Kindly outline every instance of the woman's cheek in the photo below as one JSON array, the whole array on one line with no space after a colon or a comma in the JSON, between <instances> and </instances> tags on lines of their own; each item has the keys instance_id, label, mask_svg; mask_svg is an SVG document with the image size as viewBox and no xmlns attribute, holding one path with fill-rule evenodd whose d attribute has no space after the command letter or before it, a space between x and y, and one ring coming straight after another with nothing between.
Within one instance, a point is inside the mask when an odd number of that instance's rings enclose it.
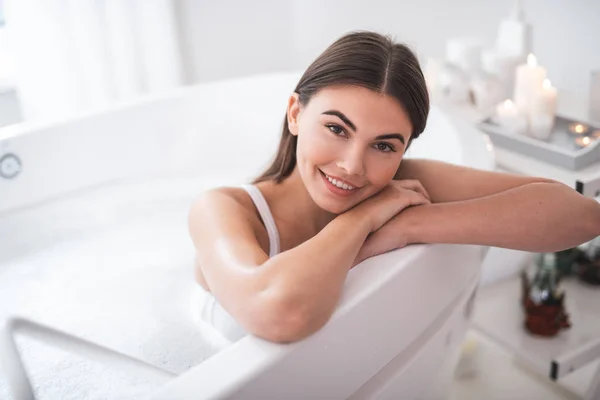
<instances>
[{"instance_id":1,"label":"woman's cheek","mask_svg":"<svg viewBox=\"0 0 600 400\"><path fill-rule=\"evenodd\" d=\"M379 189L384 187L392 181L397 171L400 161L393 159L383 159L379 157L371 160L367 169L370 182Z\"/></svg>"},{"instance_id":2,"label":"woman's cheek","mask_svg":"<svg viewBox=\"0 0 600 400\"><path fill-rule=\"evenodd\" d=\"M322 133L316 130L309 132L305 135L305 139L302 143L302 149L306 158L310 159L315 164L321 164L330 162L334 156L335 147Z\"/></svg>"}]
</instances>

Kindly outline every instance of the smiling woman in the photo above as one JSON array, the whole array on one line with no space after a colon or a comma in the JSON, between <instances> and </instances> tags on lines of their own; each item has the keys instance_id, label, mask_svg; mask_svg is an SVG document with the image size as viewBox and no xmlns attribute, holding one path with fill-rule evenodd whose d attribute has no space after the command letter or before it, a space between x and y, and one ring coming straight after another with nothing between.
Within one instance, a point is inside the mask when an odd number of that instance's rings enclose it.
<instances>
[{"instance_id":1,"label":"smiling woman","mask_svg":"<svg viewBox=\"0 0 600 400\"><path fill-rule=\"evenodd\" d=\"M345 277L368 234L376 230L404 208L429 202L426 192L392 182L406 149L424 130L429 108L429 100L424 78L414 53L405 46L373 32L359 32L346 35L332 45L307 68L289 99L278 152L272 164L254 182L253 188L223 188L212 191L201 198L190 213L190 231L198 252L197 279L204 289L212 292L227 311L248 331L266 339L286 342L300 339L318 330L330 317L339 298ZM227 218L214 220L215 212ZM274 253L272 242L281 243ZM345 242L337 239L345 231Z\"/></svg>"},{"instance_id":2,"label":"smiling woman","mask_svg":"<svg viewBox=\"0 0 600 400\"><path fill-rule=\"evenodd\" d=\"M356 252L388 239L396 249L407 245L405 225L418 215L426 229L442 221L437 232L446 234L468 214L478 216L479 201L463 201L467 197L497 190L500 177L480 175L469 185L474 172L444 163L422 162L417 156L490 170L491 154L479 132L433 107L426 131L403 156L396 179L374 195L335 217L317 206L296 172L277 185L270 180L247 186L276 151L282 104L287 104L300 77L295 74L275 74L198 85L167 96L139 102L57 124L20 124L2 131L0 149L21 159L23 170L15 179L0 179L0 296L0 320L10 319L15 334L39 338L39 324L24 326L13 314L104 345L171 372L180 373L156 399L205 398L233 399L262 398L443 398L422 393L448 393L447 386L469 318L482 252L479 246L416 245L367 260L347 273L360 257ZM332 207L353 199L336 196L318 181L317 169L361 185L358 192L368 190L371 162L383 163L398 154L378 149L374 137L388 133L404 133L401 126L385 126L339 103L316 109L318 94L297 113L298 141L305 133L330 139L327 143L342 149L337 158L316 159L312 154L297 154L315 167L310 178L315 189ZM123 388L113 378L138 379L137 371L121 370L122 363L109 363L110 369L93 369L71 345L59 357L48 341L25 340L19 346L34 382L61 382L38 387L41 398L89 397L118 398ZM232 333L234 340L248 331L276 341L293 341L327 321L327 325L306 340L279 346L249 334L216 355L212 333ZM199 283L204 276L211 293L190 282L189 272L197 255ZM354 150L363 155L364 175L352 175L347 172L356 162ZM189 214L189 228L196 246L191 246L185 226L189 208L198 194L216 185L221 188L202 193ZM18 374L11 379L0 378L0 398L6 397L6 383L27 384ZM321 114L329 110L340 110L356 127L355 133L335 116ZM489 232L520 224L491 220ZM462 215L440 208L453 205L462 207ZM478 240L463 224L462 237ZM400 152L398 139L384 140ZM193 308L189 308L191 293L199 294ZM413 201L420 205L392 214ZM365 242L360 242L380 224L384 224ZM316 119L309 118L309 107L314 107ZM491 206L506 208L507 199ZM564 208L553 209L564 220ZM480 210L494 214L489 204ZM510 197L510 207L520 216ZM336 308L328 320L327 309ZM57 154L76 155L57 159ZM90 388L103 391L99 397Z\"/></svg>"},{"instance_id":3,"label":"smiling woman","mask_svg":"<svg viewBox=\"0 0 600 400\"><path fill-rule=\"evenodd\" d=\"M353 85L336 85L321 89L304 107L297 100L298 96L292 96L289 111L290 119L289 124L291 135L297 136L296 160L298 173L315 203L322 209L334 214L340 214L379 191L390 182L397 170L405 150L404 143L410 142L412 123L398 100L391 96L381 94L365 87ZM323 189L321 175L317 171L330 177L336 181L356 188L343 202ZM294 179L292 172L290 179Z\"/></svg>"},{"instance_id":4,"label":"smiling woman","mask_svg":"<svg viewBox=\"0 0 600 400\"><path fill-rule=\"evenodd\" d=\"M543 179L523 178L423 160L402 160L405 152L424 130L429 110L428 92L417 58L409 48L373 32L356 32L342 37L325 50L305 71L289 98L278 150L274 161L251 185L215 189L205 193L193 206L189 216L189 230L197 251L196 277L204 300L198 308L211 307L207 323L215 325L217 319L230 321L218 327L226 337L241 336L248 332L271 341L288 342L299 340L319 330L330 318L339 300L348 270L365 259L413 243L479 244L535 251L557 250L581 243L600 233L600 206L561 184ZM561 232L552 231L551 226L561 226Z\"/></svg>"}]
</instances>

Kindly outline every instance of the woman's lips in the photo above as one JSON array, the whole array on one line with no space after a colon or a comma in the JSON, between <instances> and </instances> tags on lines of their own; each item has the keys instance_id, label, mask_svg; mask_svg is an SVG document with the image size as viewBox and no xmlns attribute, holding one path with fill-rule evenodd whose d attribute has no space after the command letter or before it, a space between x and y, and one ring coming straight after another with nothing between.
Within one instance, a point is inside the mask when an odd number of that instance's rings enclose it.
<instances>
[{"instance_id":1,"label":"woman's lips","mask_svg":"<svg viewBox=\"0 0 600 400\"><path fill-rule=\"evenodd\" d=\"M320 170L319 170L325 185L329 190L331 192L339 196L341 196L345 197L350 196L356 193L360 188L355 188L351 190L340 188L335 185L329 181L326 175Z\"/></svg>"}]
</instances>

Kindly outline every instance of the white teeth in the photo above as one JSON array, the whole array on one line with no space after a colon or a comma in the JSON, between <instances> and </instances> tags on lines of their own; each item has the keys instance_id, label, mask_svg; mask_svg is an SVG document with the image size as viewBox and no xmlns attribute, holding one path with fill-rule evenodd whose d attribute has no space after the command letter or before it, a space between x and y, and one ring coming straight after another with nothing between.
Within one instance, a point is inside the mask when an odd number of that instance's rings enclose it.
<instances>
[{"instance_id":1,"label":"white teeth","mask_svg":"<svg viewBox=\"0 0 600 400\"><path fill-rule=\"evenodd\" d=\"M334 185L345 190L352 190L356 188L350 185L349 185L325 175L328 180Z\"/></svg>"}]
</instances>

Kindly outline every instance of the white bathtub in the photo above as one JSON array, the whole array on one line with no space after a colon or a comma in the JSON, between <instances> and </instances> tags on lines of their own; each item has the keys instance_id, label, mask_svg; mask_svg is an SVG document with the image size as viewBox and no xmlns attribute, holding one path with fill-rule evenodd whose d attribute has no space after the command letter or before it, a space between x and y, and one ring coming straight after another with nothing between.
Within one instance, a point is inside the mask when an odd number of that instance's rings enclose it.
<instances>
[{"instance_id":1,"label":"white bathtub","mask_svg":"<svg viewBox=\"0 0 600 400\"><path fill-rule=\"evenodd\" d=\"M41 125L26 124L0 129L0 167L6 177L0 179L0 320L4 321L0 400L9 397L9 385L23 397L31 396L12 345L15 339L38 398L138 398L179 399L221 398L444 399L469 317L484 249L476 246L416 245L370 259L350 272L341 302L328 325L308 339L289 345L278 345L250 336L222 349L193 324L189 304L193 283L193 247L187 235L186 218L192 199L206 187L244 183L257 175L275 153L287 98L299 77L295 74L280 74L204 84L67 121ZM427 157L485 169L493 168L492 148L479 132L433 108L426 133L413 144L408 156ZM45 325L74 336L46 330Z\"/></svg>"}]
</instances>

